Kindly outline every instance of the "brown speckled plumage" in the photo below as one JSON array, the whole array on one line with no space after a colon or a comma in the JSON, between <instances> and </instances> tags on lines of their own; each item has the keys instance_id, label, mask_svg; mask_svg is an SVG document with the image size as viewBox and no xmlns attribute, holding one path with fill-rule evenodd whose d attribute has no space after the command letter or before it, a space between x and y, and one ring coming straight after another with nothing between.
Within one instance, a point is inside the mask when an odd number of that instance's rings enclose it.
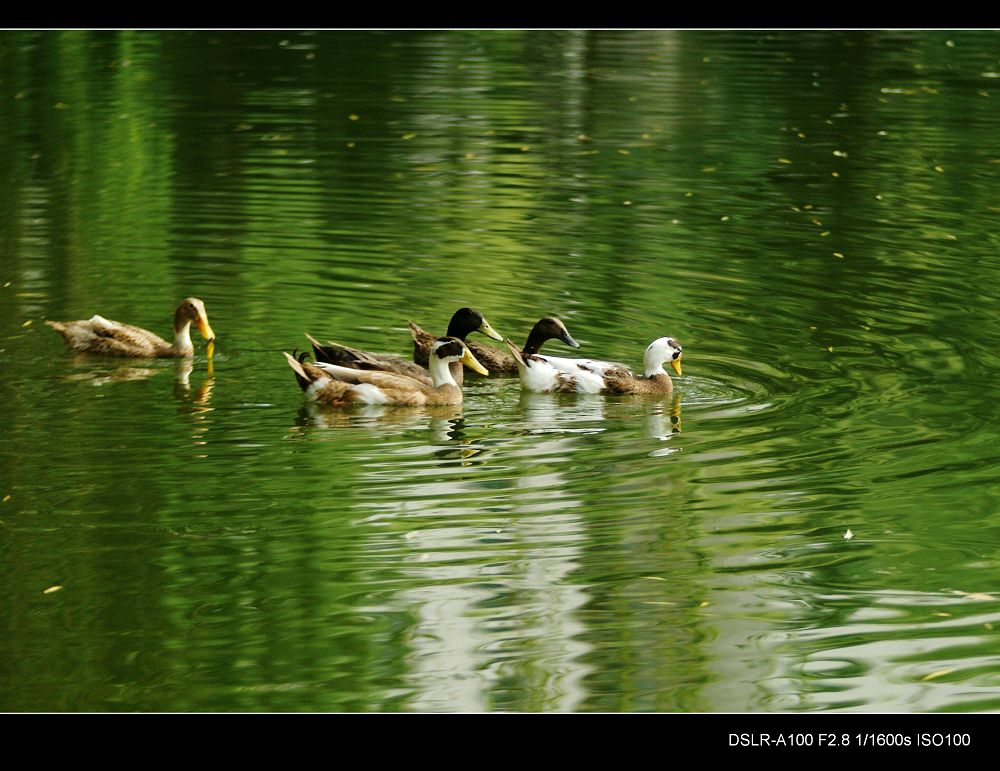
<instances>
[{"instance_id":1,"label":"brown speckled plumage","mask_svg":"<svg viewBox=\"0 0 1000 771\"><path fill-rule=\"evenodd\" d=\"M116 356L142 358L192 356L194 350L190 340L189 329L192 321L197 322L202 335L214 341L214 335L209 324L203 302L196 298L187 298L176 308L174 321L175 343L170 343L154 333L138 327L107 319L97 315L89 319L65 322L49 321L44 322L60 333L68 346L73 350L88 353Z\"/></svg>"}]
</instances>

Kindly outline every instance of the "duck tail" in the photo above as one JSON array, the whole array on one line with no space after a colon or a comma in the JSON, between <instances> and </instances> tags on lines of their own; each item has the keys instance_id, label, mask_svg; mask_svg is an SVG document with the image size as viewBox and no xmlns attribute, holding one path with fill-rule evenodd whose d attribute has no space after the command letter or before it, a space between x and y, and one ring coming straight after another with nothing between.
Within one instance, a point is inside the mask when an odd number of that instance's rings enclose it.
<instances>
[{"instance_id":1,"label":"duck tail","mask_svg":"<svg viewBox=\"0 0 1000 771\"><path fill-rule=\"evenodd\" d=\"M408 321L407 323L414 341L414 342L418 342L422 337L426 337L428 333L413 321Z\"/></svg>"},{"instance_id":2,"label":"duck tail","mask_svg":"<svg viewBox=\"0 0 1000 771\"><path fill-rule=\"evenodd\" d=\"M295 373L298 384L302 390L306 390L311 384L315 378L310 378L303 366L304 359L309 354L305 353L300 354L298 358L284 351L283 354L287 360L289 365Z\"/></svg>"},{"instance_id":3,"label":"duck tail","mask_svg":"<svg viewBox=\"0 0 1000 771\"><path fill-rule=\"evenodd\" d=\"M317 340L306 332L305 335L309 341L312 347L316 361L326 361L326 351L323 345Z\"/></svg>"},{"instance_id":4,"label":"duck tail","mask_svg":"<svg viewBox=\"0 0 1000 771\"><path fill-rule=\"evenodd\" d=\"M66 324L62 322L53 321L49 320L45 320L44 323L48 325L57 331L61 333L65 332L66 328Z\"/></svg>"},{"instance_id":5,"label":"duck tail","mask_svg":"<svg viewBox=\"0 0 1000 771\"><path fill-rule=\"evenodd\" d=\"M527 367L521 350L509 338L505 338L504 342L512 354L514 358L520 367Z\"/></svg>"}]
</instances>

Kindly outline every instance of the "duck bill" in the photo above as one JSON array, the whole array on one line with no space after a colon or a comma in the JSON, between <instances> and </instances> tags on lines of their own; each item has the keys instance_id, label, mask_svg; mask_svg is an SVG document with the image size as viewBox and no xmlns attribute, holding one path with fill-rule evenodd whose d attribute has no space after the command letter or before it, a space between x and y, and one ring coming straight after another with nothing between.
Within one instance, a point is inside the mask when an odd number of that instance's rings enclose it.
<instances>
[{"instance_id":1,"label":"duck bill","mask_svg":"<svg viewBox=\"0 0 1000 771\"><path fill-rule=\"evenodd\" d=\"M580 344L566 331L564 330L562 334L559 336L559 340L569 346L573 348L580 348Z\"/></svg>"},{"instance_id":2,"label":"duck bill","mask_svg":"<svg viewBox=\"0 0 1000 771\"><path fill-rule=\"evenodd\" d=\"M678 376L682 376L682 369L681 362L680 358L670 361L671 366L674 370Z\"/></svg>"},{"instance_id":3,"label":"duck bill","mask_svg":"<svg viewBox=\"0 0 1000 771\"><path fill-rule=\"evenodd\" d=\"M214 340L210 340L206 348L206 356L208 359L208 374L210 377L213 373L212 364L211 360L214 355L215 345Z\"/></svg>"},{"instance_id":4,"label":"duck bill","mask_svg":"<svg viewBox=\"0 0 1000 771\"><path fill-rule=\"evenodd\" d=\"M203 313L197 317L196 323L199 331L203 338L210 341L214 341L215 335L209 323L206 315Z\"/></svg>"},{"instance_id":5,"label":"duck bill","mask_svg":"<svg viewBox=\"0 0 1000 771\"><path fill-rule=\"evenodd\" d=\"M478 331L491 338L498 341L502 341L503 339L491 326L488 321L484 318L482 324L478 327Z\"/></svg>"},{"instance_id":6,"label":"duck bill","mask_svg":"<svg viewBox=\"0 0 1000 771\"><path fill-rule=\"evenodd\" d=\"M483 367L469 350L466 349L461 360L463 364L475 372L483 376L488 376L489 374L488 370Z\"/></svg>"}]
</instances>

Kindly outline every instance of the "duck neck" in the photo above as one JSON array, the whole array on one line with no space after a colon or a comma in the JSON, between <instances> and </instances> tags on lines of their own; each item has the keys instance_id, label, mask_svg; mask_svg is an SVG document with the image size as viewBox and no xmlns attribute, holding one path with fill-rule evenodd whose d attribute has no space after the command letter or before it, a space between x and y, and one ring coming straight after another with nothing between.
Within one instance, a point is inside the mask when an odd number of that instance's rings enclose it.
<instances>
[{"instance_id":1,"label":"duck neck","mask_svg":"<svg viewBox=\"0 0 1000 771\"><path fill-rule=\"evenodd\" d=\"M523 355L533 355L538 353L544 342L549 338L544 332L540 330L537 324L531 331L522 350Z\"/></svg>"},{"instance_id":2,"label":"duck neck","mask_svg":"<svg viewBox=\"0 0 1000 771\"><path fill-rule=\"evenodd\" d=\"M178 352L186 354L193 352L193 345L190 334L191 319L181 317L179 312L175 314L174 331L174 347Z\"/></svg>"},{"instance_id":3,"label":"duck neck","mask_svg":"<svg viewBox=\"0 0 1000 771\"><path fill-rule=\"evenodd\" d=\"M449 362L442 359L432 353L429 358L429 368L433 384L436 389L446 385L450 385L457 388L458 386L450 371Z\"/></svg>"},{"instance_id":4,"label":"duck neck","mask_svg":"<svg viewBox=\"0 0 1000 771\"><path fill-rule=\"evenodd\" d=\"M651 378L662 375L670 377L663 367L664 362L657 357L646 356L644 359L644 377Z\"/></svg>"}]
</instances>

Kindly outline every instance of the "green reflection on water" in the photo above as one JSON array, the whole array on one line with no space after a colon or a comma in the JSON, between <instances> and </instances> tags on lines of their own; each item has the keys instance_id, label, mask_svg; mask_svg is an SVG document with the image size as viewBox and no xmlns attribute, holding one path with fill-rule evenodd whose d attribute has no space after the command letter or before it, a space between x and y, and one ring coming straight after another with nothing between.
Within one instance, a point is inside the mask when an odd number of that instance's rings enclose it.
<instances>
[{"instance_id":1,"label":"green reflection on water","mask_svg":"<svg viewBox=\"0 0 1000 771\"><path fill-rule=\"evenodd\" d=\"M997 369L996 179L999 172L996 33L561 32L386 33L16 32L0 33L0 174L0 362L0 540L7 599L0 614L0 707L7 710L955 710L1000 708L993 650L998 613L993 588L999 540L994 374ZM304 346L303 331L376 350L409 353L406 319L436 330L463 304L481 308L499 332L520 340L540 315L561 316L587 355L638 363L649 340L670 333L686 345L678 406L643 400L522 396L515 379L470 383L459 412L388 410L318 415L306 408L279 351ZM192 364L74 358L41 321L101 314L166 334L178 299L203 297L219 337L211 375L201 347Z\"/></svg>"}]
</instances>

